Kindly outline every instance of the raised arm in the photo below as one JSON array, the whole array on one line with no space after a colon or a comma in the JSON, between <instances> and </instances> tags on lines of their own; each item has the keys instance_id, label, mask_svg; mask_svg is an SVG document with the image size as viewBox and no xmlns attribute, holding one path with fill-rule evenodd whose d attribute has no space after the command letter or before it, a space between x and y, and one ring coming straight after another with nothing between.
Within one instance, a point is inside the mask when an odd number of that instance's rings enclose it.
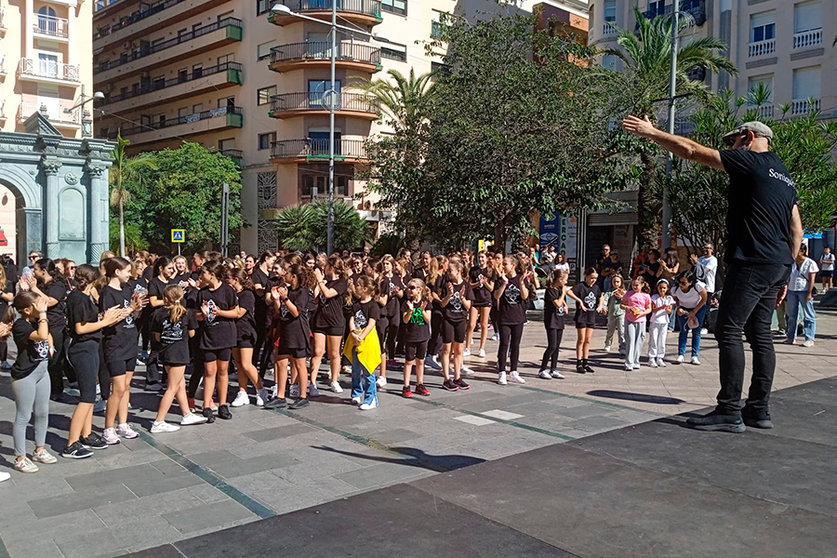
<instances>
[{"instance_id":1,"label":"raised arm","mask_svg":"<svg viewBox=\"0 0 837 558\"><path fill-rule=\"evenodd\" d=\"M707 147L685 137L669 134L658 129L652 124L647 116L643 119L630 115L623 120L623 127L626 131L643 138L651 140L680 158L696 162L720 170L725 170L718 150Z\"/></svg>"}]
</instances>

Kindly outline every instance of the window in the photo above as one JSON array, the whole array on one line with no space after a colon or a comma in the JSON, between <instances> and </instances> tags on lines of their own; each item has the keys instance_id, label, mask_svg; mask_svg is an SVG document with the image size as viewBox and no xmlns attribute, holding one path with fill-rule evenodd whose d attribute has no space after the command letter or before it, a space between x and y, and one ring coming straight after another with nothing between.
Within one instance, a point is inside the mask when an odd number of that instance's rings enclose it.
<instances>
[{"instance_id":1,"label":"window","mask_svg":"<svg viewBox=\"0 0 837 558\"><path fill-rule=\"evenodd\" d=\"M192 112L194 114L199 114L203 111L202 104L198 103L200 104L197 104L193 105Z\"/></svg>"},{"instance_id":2,"label":"window","mask_svg":"<svg viewBox=\"0 0 837 558\"><path fill-rule=\"evenodd\" d=\"M58 56L52 54L40 53L38 54L39 62L39 72L40 76L58 78Z\"/></svg>"},{"instance_id":3,"label":"window","mask_svg":"<svg viewBox=\"0 0 837 558\"><path fill-rule=\"evenodd\" d=\"M406 46L399 45L393 44L389 44L386 46L381 46L380 51L381 57L399 61L406 61L407 57L406 50Z\"/></svg>"},{"instance_id":4,"label":"window","mask_svg":"<svg viewBox=\"0 0 837 558\"><path fill-rule=\"evenodd\" d=\"M235 138L227 138L218 140L218 151L223 151L235 149Z\"/></svg>"},{"instance_id":5,"label":"window","mask_svg":"<svg viewBox=\"0 0 837 558\"><path fill-rule=\"evenodd\" d=\"M182 69L178 70L178 83L182 83L188 80L188 69L183 68L185 69Z\"/></svg>"},{"instance_id":6,"label":"window","mask_svg":"<svg viewBox=\"0 0 837 558\"><path fill-rule=\"evenodd\" d=\"M382 10L393 13L402 15L406 15L407 11L407 0L382 0Z\"/></svg>"},{"instance_id":7,"label":"window","mask_svg":"<svg viewBox=\"0 0 837 558\"><path fill-rule=\"evenodd\" d=\"M748 79L748 95L751 106L753 103L752 92L756 90L761 86L765 88L770 92L769 103L772 103L773 95L773 75L771 74L763 75L753 76Z\"/></svg>"},{"instance_id":8,"label":"window","mask_svg":"<svg viewBox=\"0 0 837 558\"><path fill-rule=\"evenodd\" d=\"M257 45L257 59L260 60L264 59L270 56L271 50L273 47L277 46L277 41L273 40Z\"/></svg>"},{"instance_id":9,"label":"window","mask_svg":"<svg viewBox=\"0 0 837 558\"><path fill-rule=\"evenodd\" d=\"M431 71L435 73L445 73L449 72L447 67L444 63L432 61L431 64Z\"/></svg>"},{"instance_id":10,"label":"window","mask_svg":"<svg viewBox=\"0 0 837 558\"><path fill-rule=\"evenodd\" d=\"M328 173L324 171L324 174L306 174L302 175L302 186L301 197L325 196L328 192ZM335 172L334 181L334 194L339 197L343 197L347 196L348 188L348 176Z\"/></svg>"},{"instance_id":11,"label":"window","mask_svg":"<svg viewBox=\"0 0 837 558\"><path fill-rule=\"evenodd\" d=\"M202 64L194 64L192 68L192 75L193 79L199 78L202 77Z\"/></svg>"},{"instance_id":12,"label":"window","mask_svg":"<svg viewBox=\"0 0 837 558\"><path fill-rule=\"evenodd\" d=\"M325 102L324 97L325 93L331 89L331 80L309 80L308 83L309 107L313 108L328 108L328 104ZM335 91L339 94L341 90L341 84L339 80L335 82ZM340 97L338 96L336 108L340 108Z\"/></svg>"},{"instance_id":13,"label":"window","mask_svg":"<svg viewBox=\"0 0 837 558\"><path fill-rule=\"evenodd\" d=\"M821 75L820 66L813 66L811 67L801 68L793 70L793 100L806 100L810 98L820 99Z\"/></svg>"},{"instance_id":14,"label":"window","mask_svg":"<svg viewBox=\"0 0 837 558\"><path fill-rule=\"evenodd\" d=\"M159 76L154 78L152 83L153 85L153 89L156 90L160 89L165 88L165 76L163 75L164 76Z\"/></svg>"},{"instance_id":15,"label":"window","mask_svg":"<svg viewBox=\"0 0 837 558\"><path fill-rule=\"evenodd\" d=\"M235 100L234 95L233 97L221 98L217 99L217 108L222 108L226 107L230 111L234 110L235 106Z\"/></svg>"},{"instance_id":16,"label":"window","mask_svg":"<svg viewBox=\"0 0 837 558\"><path fill-rule=\"evenodd\" d=\"M190 114L190 110L189 107L182 107L178 109L178 118L181 120Z\"/></svg>"},{"instance_id":17,"label":"window","mask_svg":"<svg viewBox=\"0 0 837 558\"><path fill-rule=\"evenodd\" d=\"M446 14L434 10L432 13L431 28L430 34L431 38L438 39L442 37L444 30L445 20Z\"/></svg>"},{"instance_id":18,"label":"window","mask_svg":"<svg viewBox=\"0 0 837 558\"><path fill-rule=\"evenodd\" d=\"M178 38L182 40L184 36L188 33L188 29L187 28L183 28L183 29L178 30Z\"/></svg>"},{"instance_id":19,"label":"window","mask_svg":"<svg viewBox=\"0 0 837 558\"><path fill-rule=\"evenodd\" d=\"M269 133L258 134L258 150L266 150L271 148L273 143L276 141L276 132L269 132Z\"/></svg>"},{"instance_id":20,"label":"window","mask_svg":"<svg viewBox=\"0 0 837 558\"><path fill-rule=\"evenodd\" d=\"M750 21L750 42L753 43L774 39L775 37L775 12L771 11L752 15Z\"/></svg>"},{"instance_id":21,"label":"window","mask_svg":"<svg viewBox=\"0 0 837 558\"><path fill-rule=\"evenodd\" d=\"M272 3L271 0L256 0L256 10L258 15L265 13L269 11Z\"/></svg>"},{"instance_id":22,"label":"window","mask_svg":"<svg viewBox=\"0 0 837 558\"><path fill-rule=\"evenodd\" d=\"M648 2L648 17L652 18L663 14L665 10L665 0L652 0Z\"/></svg>"},{"instance_id":23,"label":"window","mask_svg":"<svg viewBox=\"0 0 837 558\"><path fill-rule=\"evenodd\" d=\"M274 85L267 87L257 89L257 105L263 105L267 104L271 102L271 98L277 94L277 87Z\"/></svg>"},{"instance_id":24,"label":"window","mask_svg":"<svg viewBox=\"0 0 837 558\"><path fill-rule=\"evenodd\" d=\"M234 60L234 58L232 54L227 54L217 57L217 66L220 67L224 64L235 61Z\"/></svg>"},{"instance_id":25,"label":"window","mask_svg":"<svg viewBox=\"0 0 837 558\"><path fill-rule=\"evenodd\" d=\"M162 114L158 115L158 124L160 128L165 127L166 121L166 116L165 114Z\"/></svg>"},{"instance_id":26,"label":"window","mask_svg":"<svg viewBox=\"0 0 837 558\"><path fill-rule=\"evenodd\" d=\"M800 33L822 28L821 2L816 1L810 2L802 2L794 5L794 33Z\"/></svg>"},{"instance_id":27,"label":"window","mask_svg":"<svg viewBox=\"0 0 837 558\"><path fill-rule=\"evenodd\" d=\"M604 5L604 21L609 22L616 23L616 0L605 0Z\"/></svg>"},{"instance_id":28,"label":"window","mask_svg":"<svg viewBox=\"0 0 837 558\"><path fill-rule=\"evenodd\" d=\"M43 34L56 35L58 32L58 21L55 10L47 5L38 10L38 31Z\"/></svg>"},{"instance_id":29,"label":"window","mask_svg":"<svg viewBox=\"0 0 837 558\"><path fill-rule=\"evenodd\" d=\"M228 11L217 16L217 22L220 22L228 18L233 18L234 16L234 11Z\"/></svg>"}]
</instances>

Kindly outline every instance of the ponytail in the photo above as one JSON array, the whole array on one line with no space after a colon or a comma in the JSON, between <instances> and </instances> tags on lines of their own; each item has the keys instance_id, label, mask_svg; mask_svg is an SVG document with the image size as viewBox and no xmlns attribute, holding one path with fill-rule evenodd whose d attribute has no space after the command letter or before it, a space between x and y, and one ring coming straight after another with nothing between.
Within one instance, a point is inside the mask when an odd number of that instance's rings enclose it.
<instances>
[{"instance_id":1,"label":"ponytail","mask_svg":"<svg viewBox=\"0 0 837 558\"><path fill-rule=\"evenodd\" d=\"M184 292L182 288L179 285L173 284L167 286L164 290L164 303L169 312L169 322L173 324L179 322L188 311L182 303Z\"/></svg>"}]
</instances>

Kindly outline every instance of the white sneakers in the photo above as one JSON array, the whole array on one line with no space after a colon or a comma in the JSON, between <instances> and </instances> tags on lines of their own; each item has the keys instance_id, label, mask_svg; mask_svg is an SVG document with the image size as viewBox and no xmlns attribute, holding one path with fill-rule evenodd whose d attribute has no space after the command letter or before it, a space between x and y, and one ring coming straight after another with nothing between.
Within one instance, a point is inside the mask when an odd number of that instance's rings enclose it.
<instances>
[{"instance_id":1,"label":"white sneakers","mask_svg":"<svg viewBox=\"0 0 837 558\"><path fill-rule=\"evenodd\" d=\"M333 381L330 383L330 387L333 393L342 393L343 389L338 381Z\"/></svg>"},{"instance_id":2,"label":"white sneakers","mask_svg":"<svg viewBox=\"0 0 837 558\"><path fill-rule=\"evenodd\" d=\"M805 340L801 345L804 347L809 348L814 346L814 341L812 340Z\"/></svg>"},{"instance_id":3,"label":"white sneakers","mask_svg":"<svg viewBox=\"0 0 837 558\"><path fill-rule=\"evenodd\" d=\"M40 470L29 458L24 456L24 458L20 460L16 460L14 466L15 470L25 473L34 473Z\"/></svg>"},{"instance_id":4,"label":"white sneakers","mask_svg":"<svg viewBox=\"0 0 837 558\"><path fill-rule=\"evenodd\" d=\"M666 367L666 364L663 358L664 357L658 357L657 360L657 365L660 367Z\"/></svg>"},{"instance_id":5,"label":"white sneakers","mask_svg":"<svg viewBox=\"0 0 837 558\"><path fill-rule=\"evenodd\" d=\"M32 455L32 461L47 464L53 464L57 462L57 458L48 452L45 448L41 448L40 450L36 450Z\"/></svg>"},{"instance_id":6,"label":"white sneakers","mask_svg":"<svg viewBox=\"0 0 837 558\"><path fill-rule=\"evenodd\" d=\"M498 384L503 385L507 385L507 376L505 371L503 371L499 373L498 380Z\"/></svg>"},{"instance_id":7,"label":"white sneakers","mask_svg":"<svg viewBox=\"0 0 837 558\"><path fill-rule=\"evenodd\" d=\"M115 445L120 443L120 440L116 433L115 428L105 428L103 432L103 440L109 445Z\"/></svg>"},{"instance_id":8,"label":"white sneakers","mask_svg":"<svg viewBox=\"0 0 837 558\"><path fill-rule=\"evenodd\" d=\"M693 365L700 365L700 362L697 356L692 356L691 359L690 363Z\"/></svg>"},{"instance_id":9,"label":"white sneakers","mask_svg":"<svg viewBox=\"0 0 837 558\"><path fill-rule=\"evenodd\" d=\"M0 471L0 482L3 482L10 479L12 477L11 476L8 472L2 471Z\"/></svg>"},{"instance_id":10,"label":"white sneakers","mask_svg":"<svg viewBox=\"0 0 837 558\"><path fill-rule=\"evenodd\" d=\"M552 377L550 374L549 370L544 369L539 372L538 377L544 379L552 379Z\"/></svg>"},{"instance_id":11,"label":"white sneakers","mask_svg":"<svg viewBox=\"0 0 837 558\"><path fill-rule=\"evenodd\" d=\"M138 437L140 435L135 431L133 430L129 424L125 423L116 426L116 433L119 437L127 439L133 439Z\"/></svg>"},{"instance_id":12,"label":"white sneakers","mask_svg":"<svg viewBox=\"0 0 837 558\"><path fill-rule=\"evenodd\" d=\"M186 426L200 424L207 422L207 417L195 414L191 412L181 418L181 426Z\"/></svg>"},{"instance_id":13,"label":"white sneakers","mask_svg":"<svg viewBox=\"0 0 837 558\"><path fill-rule=\"evenodd\" d=\"M610 345L606 345L604 348L604 351L608 353L611 351L611 347Z\"/></svg>"},{"instance_id":14,"label":"white sneakers","mask_svg":"<svg viewBox=\"0 0 837 558\"><path fill-rule=\"evenodd\" d=\"M166 433L175 432L180 430L180 426L168 423L164 421L160 422L154 421L151 427L150 432L153 434L162 433Z\"/></svg>"},{"instance_id":15,"label":"white sneakers","mask_svg":"<svg viewBox=\"0 0 837 558\"><path fill-rule=\"evenodd\" d=\"M564 376L557 370L551 370L551 374L552 378L557 379L564 379Z\"/></svg>"},{"instance_id":16,"label":"white sneakers","mask_svg":"<svg viewBox=\"0 0 837 558\"><path fill-rule=\"evenodd\" d=\"M461 368L461 373L466 377L471 378L475 376L475 372L471 369L463 365Z\"/></svg>"},{"instance_id":17,"label":"white sneakers","mask_svg":"<svg viewBox=\"0 0 837 558\"><path fill-rule=\"evenodd\" d=\"M513 383L524 384L526 383L524 379L519 375L517 371L511 371L508 376L508 381L509 381Z\"/></svg>"},{"instance_id":18,"label":"white sneakers","mask_svg":"<svg viewBox=\"0 0 837 558\"><path fill-rule=\"evenodd\" d=\"M471 356L471 351L469 348L465 348L463 354L464 357L468 357Z\"/></svg>"},{"instance_id":19,"label":"white sneakers","mask_svg":"<svg viewBox=\"0 0 837 558\"><path fill-rule=\"evenodd\" d=\"M356 405L360 405L362 400L363 399L359 396L355 396L357 397L352 397L351 400L352 404Z\"/></svg>"},{"instance_id":20,"label":"white sneakers","mask_svg":"<svg viewBox=\"0 0 837 558\"><path fill-rule=\"evenodd\" d=\"M633 370L633 366L630 364L625 364L625 370L627 371L631 371Z\"/></svg>"},{"instance_id":21,"label":"white sneakers","mask_svg":"<svg viewBox=\"0 0 837 558\"><path fill-rule=\"evenodd\" d=\"M360 411L361 410L371 410L377 408L378 404L378 402L377 398L375 398L369 403L364 403L359 406Z\"/></svg>"},{"instance_id":22,"label":"white sneakers","mask_svg":"<svg viewBox=\"0 0 837 558\"><path fill-rule=\"evenodd\" d=\"M378 388L382 388L386 386L387 384L387 380L385 377L381 377L379 376L376 381L376 384Z\"/></svg>"},{"instance_id":23,"label":"white sneakers","mask_svg":"<svg viewBox=\"0 0 837 558\"><path fill-rule=\"evenodd\" d=\"M270 398L269 394L267 389L263 387L262 389L257 390L256 401L256 406L264 406L265 402L269 400Z\"/></svg>"},{"instance_id":24,"label":"white sneakers","mask_svg":"<svg viewBox=\"0 0 837 558\"><path fill-rule=\"evenodd\" d=\"M649 358L649 366L653 368L657 368L658 366L657 360L654 358Z\"/></svg>"},{"instance_id":25,"label":"white sneakers","mask_svg":"<svg viewBox=\"0 0 837 558\"><path fill-rule=\"evenodd\" d=\"M231 404L232 407L240 407L251 404L250 403L249 397L246 391L239 390L234 400Z\"/></svg>"},{"instance_id":26,"label":"white sneakers","mask_svg":"<svg viewBox=\"0 0 837 558\"><path fill-rule=\"evenodd\" d=\"M484 349L480 349L478 355L480 358L484 358L486 357L486 353Z\"/></svg>"},{"instance_id":27,"label":"white sneakers","mask_svg":"<svg viewBox=\"0 0 837 558\"><path fill-rule=\"evenodd\" d=\"M684 356L685 355L678 355L677 359L676 360L677 363L683 363L685 359Z\"/></svg>"}]
</instances>

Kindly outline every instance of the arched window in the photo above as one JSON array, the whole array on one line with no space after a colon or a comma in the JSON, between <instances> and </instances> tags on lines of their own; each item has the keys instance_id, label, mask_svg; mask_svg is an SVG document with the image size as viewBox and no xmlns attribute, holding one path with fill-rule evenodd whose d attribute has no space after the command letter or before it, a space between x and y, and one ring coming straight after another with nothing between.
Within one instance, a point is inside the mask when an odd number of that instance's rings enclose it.
<instances>
[{"instance_id":1,"label":"arched window","mask_svg":"<svg viewBox=\"0 0 837 558\"><path fill-rule=\"evenodd\" d=\"M58 24L56 12L51 6L43 6L38 11L38 27L40 32L44 34L53 35L57 34L58 30Z\"/></svg>"}]
</instances>

